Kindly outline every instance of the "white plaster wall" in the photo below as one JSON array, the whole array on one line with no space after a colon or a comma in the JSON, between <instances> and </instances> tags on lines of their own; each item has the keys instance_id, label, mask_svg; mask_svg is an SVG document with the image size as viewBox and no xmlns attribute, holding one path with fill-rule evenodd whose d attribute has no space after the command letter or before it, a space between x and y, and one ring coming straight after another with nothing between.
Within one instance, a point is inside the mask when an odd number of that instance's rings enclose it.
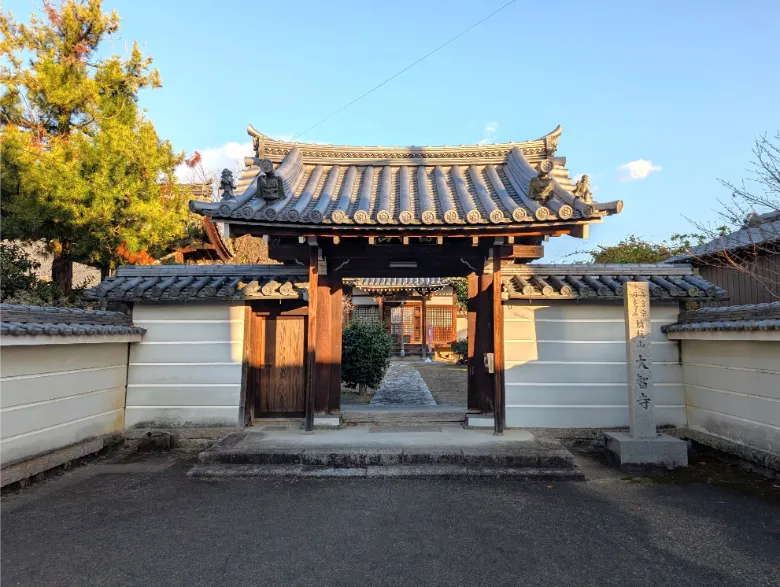
<instances>
[{"instance_id":1,"label":"white plaster wall","mask_svg":"<svg viewBox=\"0 0 780 587\"><path fill-rule=\"evenodd\" d=\"M464 339L468 339L468 320L466 316L456 316L456 340Z\"/></svg>"},{"instance_id":2,"label":"white plaster wall","mask_svg":"<svg viewBox=\"0 0 780 587\"><path fill-rule=\"evenodd\" d=\"M512 427L599 428L628 426L626 370L625 329L622 305L526 302L515 301L504 304L506 407L506 425ZM686 422L685 393L677 343L666 339L660 329L661 325L676 322L678 306L653 305L651 312L651 339L654 367L656 421L658 425L684 426Z\"/></svg>"},{"instance_id":3,"label":"white plaster wall","mask_svg":"<svg viewBox=\"0 0 780 587\"><path fill-rule=\"evenodd\" d=\"M244 325L244 305L227 303L194 303L190 305L135 305L133 311L133 324L147 329L142 342L131 345L128 379L126 418L126 427L238 426L241 395Z\"/></svg>"},{"instance_id":4,"label":"white plaster wall","mask_svg":"<svg viewBox=\"0 0 780 587\"><path fill-rule=\"evenodd\" d=\"M5 465L15 461L30 458L90 438L122 430L124 423L125 386L127 374L128 343L99 343L94 344L7 346L0 353L0 458Z\"/></svg>"},{"instance_id":5,"label":"white plaster wall","mask_svg":"<svg viewBox=\"0 0 780 587\"><path fill-rule=\"evenodd\" d=\"M708 333L701 333L702 340L682 340L683 367L689 427L754 448L780 454L780 342L739 340L729 341L706 340Z\"/></svg>"}]
</instances>

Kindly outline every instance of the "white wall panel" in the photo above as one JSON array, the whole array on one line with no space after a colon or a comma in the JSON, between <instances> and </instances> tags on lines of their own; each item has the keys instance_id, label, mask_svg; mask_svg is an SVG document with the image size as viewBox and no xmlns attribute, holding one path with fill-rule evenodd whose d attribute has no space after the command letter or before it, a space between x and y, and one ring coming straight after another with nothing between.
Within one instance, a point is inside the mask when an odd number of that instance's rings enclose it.
<instances>
[{"instance_id":1,"label":"white wall panel","mask_svg":"<svg viewBox=\"0 0 780 587\"><path fill-rule=\"evenodd\" d=\"M130 428L137 427L145 428L176 427L230 427L237 426L239 412L237 406L205 405L207 406L172 406L168 407L160 406L128 406L126 410L126 427Z\"/></svg>"},{"instance_id":2,"label":"white wall panel","mask_svg":"<svg viewBox=\"0 0 780 587\"><path fill-rule=\"evenodd\" d=\"M504 306L507 424L511 427L596 428L628 426L625 331L622 305L561 303L545 305L542 301L534 303L509 303ZM656 420L658 425L684 426L687 418L684 400L683 372L679 362L679 347L677 343L668 341L661 331L661 326L676 321L678 310L676 306L652 305L651 332L656 401Z\"/></svg>"},{"instance_id":3,"label":"white wall panel","mask_svg":"<svg viewBox=\"0 0 780 587\"><path fill-rule=\"evenodd\" d=\"M686 399L690 427L735 442L762 450L780 454L780 343L769 341L721 341L707 340L708 333L697 333L701 340L682 340L683 369L685 380Z\"/></svg>"},{"instance_id":4,"label":"white wall panel","mask_svg":"<svg viewBox=\"0 0 780 587\"><path fill-rule=\"evenodd\" d=\"M112 343L102 344L78 344L34 345L3 348L0 360L0 432L0 456L4 464L40 455L86 439L121 430L124 425L124 407L127 370L128 343Z\"/></svg>"},{"instance_id":5,"label":"white wall panel","mask_svg":"<svg viewBox=\"0 0 780 587\"><path fill-rule=\"evenodd\" d=\"M134 322L148 330L141 343L131 346L129 367L126 422L128 427L221 426L237 426L239 410L242 370L244 326L244 304L194 304L186 305L145 306L137 303L133 311Z\"/></svg>"}]
</instances>

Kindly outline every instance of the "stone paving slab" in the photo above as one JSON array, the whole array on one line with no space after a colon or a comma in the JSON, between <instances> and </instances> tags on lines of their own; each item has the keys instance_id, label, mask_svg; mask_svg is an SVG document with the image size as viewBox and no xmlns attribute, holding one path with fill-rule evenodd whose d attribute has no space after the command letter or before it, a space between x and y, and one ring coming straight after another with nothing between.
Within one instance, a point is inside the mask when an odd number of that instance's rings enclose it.
<instances>
[{"instance_id":1,"label":"stone paving slab","mask_svg":"<svg viewBox=\"0 0 780 587\"><path fill-rule=\"evenodd\" d=\"M380 385L370 402L370 406L435 406L436 402L421 375L410 362L392 361Z\"/></svg>"}]
</instances>

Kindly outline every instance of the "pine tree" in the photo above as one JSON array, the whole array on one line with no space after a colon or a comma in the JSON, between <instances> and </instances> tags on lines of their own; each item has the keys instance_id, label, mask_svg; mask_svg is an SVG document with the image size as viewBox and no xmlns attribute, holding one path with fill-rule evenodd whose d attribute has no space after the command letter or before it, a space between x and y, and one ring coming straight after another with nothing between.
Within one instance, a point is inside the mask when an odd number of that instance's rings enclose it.
<instances>
[{"instance_id":1,"label":"pine tree","mask_svg":"<svg viewBox=\"0 0 780 587\"><path fill-rule=\"evenodd\" d=\"M3 88L0 103L2 174L2 238L30 240L45 239L56 258L51 275L65 293L71 291L73 260L102 267L104 274L133 255L160 252L185 233L187 213L184 196L174 180L174 167L183 160L183 155L175 152L169 142L160 140L152 123L137 106L140 89L161 87L159 73L135 42L128 55L99 58L98 47L119 31L119 16L102 12L102 0L63 0L60 4L44 1L45 19L32 14L29 25L16 23L12 14L0 11L0 51L7 57L0 67L0 80Z\"/></svg>"}]
</instances>

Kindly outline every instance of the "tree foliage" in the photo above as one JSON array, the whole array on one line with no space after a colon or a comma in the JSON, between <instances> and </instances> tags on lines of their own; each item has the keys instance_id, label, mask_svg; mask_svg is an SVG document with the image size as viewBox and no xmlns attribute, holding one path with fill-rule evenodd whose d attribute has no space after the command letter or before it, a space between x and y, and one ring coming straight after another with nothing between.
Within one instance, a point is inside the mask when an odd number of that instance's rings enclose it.
<instances>
[{"instance_id":1,"label":"tree foliage","mask_svg":"<svg viewBox=\"0 0 780 587\"><path fill-rule=\"evenodd\" d=\"M466 278L453 278L451 284L456 295L456 301L457 305L460 310L466 310L468 302L468 283Z\"/></svg>"},{"instance_id":2,"label":"tree foliage","mask_svg":"<svg viewBox=\"0 0 780 587\"><path fill-rule=\"evenodd\" d=\"M348 388L360 387L362 392L366 387L377 388L386 373L392 353L392 338L386 333L382 324L360 322L356 321L346 324L343 330L342 349L342 380Z\"/></svg>"},{"instance_id":3,"label":"tree foliage","mask_svg":"<svg viewBox=\"0 0 780 587\"><path fill-rule=\"evenodd\" d=\"M154 127L137 105L139 90L160 87L159 74L135 42L127 55L100 58L101 43L119 31L119 16L102 12L102 0L65 0L58 4L44 1L45 17L32 16L29 25L15 23L12 13L0 12L0 49L7 59L0 65L2 138L2 227L4 238L28 240L46 239L55 257L53 276L65 292L71 288L73 260L107 269L145 252L153 254L183 235L187 218L185 199L174 179L174 169L184 158L173 150L170 143L159 138Z\"/></svg>"},{"instance_id":4,"label":"tree foliage","mask_svg":"<svg viewBox=\"0 0 780 587\"><path fill-rule=\"evenodd\" d=\"M586 263L612 264L660 263L672 256L686 251L690 248L705 241L706 236L698 234L673 234L668 241L653 242L634 235L630 235L614 245L599 245L594 249L584 252L591 256Z\"/></svg>"}]
</instances>

